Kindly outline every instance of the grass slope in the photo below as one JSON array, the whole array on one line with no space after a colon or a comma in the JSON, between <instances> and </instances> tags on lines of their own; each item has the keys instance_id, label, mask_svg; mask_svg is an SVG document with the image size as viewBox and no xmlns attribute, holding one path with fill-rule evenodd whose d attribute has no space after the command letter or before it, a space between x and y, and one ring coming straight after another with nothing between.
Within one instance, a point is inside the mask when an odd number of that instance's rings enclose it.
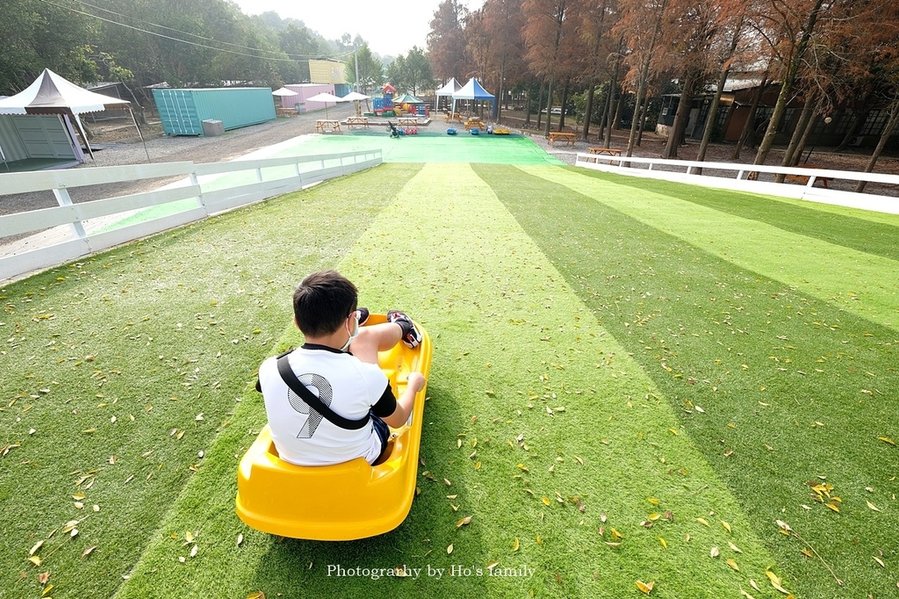
<instances>
[{"instance_id":1,"label":"grass slope","mask_svg":"<svg viewBox=\"0 0 899 599\"><path fill-rule=\"evenodd\" d=\"M628 354L603 329L484 183L467 166L427 166L403 188L390 207L375 218L339 266L360 285L363 303L376 310L399 305L414 314L434 336L435 354L426 413L418 496L407 521L389 535L355 542L321 543L276 539L244 528L232 513L236 462L265 420L259 396L249 391L209 452L205 467L188 484L117 599L174 596L242 596L253 591L292 597L310 591L319 596L502 596L617 597L638 592L634 583L656 581L656 597L736 596L750 578L765 581L765 569L776 565L752 532L745 516L679 426L674 412ZM329 568L390 568L401 565L420 570L417 578L329 577ZM197 540L198 557L179 562L188 553L187 530ZM495 563L495 573L531 573L523 576L489 576L488 565ZM298 340L288 329L279 346ZM711 547L720 547L721 559L709 558ZM471 523L460 527L457 520L472 515ZM732 558L739 572L724 563Z\"/></svg>"},{"instance_id":2,"label":"grass slope","mask_svg":"<svg viewBox=\"0 0 899 599\"><path fill-rule=\"evenodd\" d=\"M881 214L840 207L833 211L825 210L826 205L797 200L761 196L752 193L726 192L707 193L705 187L675 184L663 181L589 171L578 167L567 167L571 172L618 184L628 188L646 191L691 202L743 218L764 222L784 230L811 237L816 237L830 243L855 249L866 253L899 260L899 219L895 215Z\"/></svg>"},{"instance_id":3,"label":"grass slope","mask_svg":"<svg viewBox=\"0 0 899 599\"><path fill-rule=\"evenodd\" d=\"M897 447L885 441L899 438L896 390L899 386L896 328L877 324L895 322L897 303L869 302L868 289L882 290L895 280L896 262L835 246L823 248L819 233L796 223L792 234L771 232L770 225L703 208L691 209L692 204L621 184L619 180L531 170L535 177L513 167L478 166L478 173L488 181L516 181L515 189L496 184L498 195L603 325L649 375L710 464L736 494L756 530L784 566L800 597L888 596L895 593L897 548L894 531L899 529L896 469ZM816 500L808 481L827 482L841 501L838 514ZM837 287L841 276L859 293L860 308L848 313ZM779 220L793 208L758 197L759 212L770 211L764 221ZM717 206L730 192L695 189L693 202ZM796 538L778 534L777 519L787 521L822 559ZM849 270L821 271L817 266L822 254ZM789 264L776 265L777 243L790 248ZM828 218L833 229L825 234L839 236L843 221ZM817 227L822 222L809 219L804 226ZM819 298L837 296L832 304ZM874 322L856 316L867 313Z\"/></svg>"},{"instance_id":4,"label":"grass slope","mask_svg":"<svg viewBox=\"0 0 899 599\"><path fill-rule=\"evenodd\" d=\"M418 166L384 166L357 176L353 182L337 181L316 187L308 193L235 212L32 277L1 289L0 410L0 526L7 540L0 551L0 597L40 596L37 573L50 571L53 597L107 597L114 594L182 487L193 475L190 467L206 468L197 452L207 450L257 364L271 349L277 331L289 321L289 305L275 299L286 295L302 273L336 264L360 230L360 218L379 212ZM39 568L26 561L30 549L41 540ZM63 526L70 520L79 520L75 538ZM88 547L97 547L85 558L80 557Z\"/></svg>"},{"instance_id":5,"label":"grass slope","mask_svg":"<svg viewBox=\"0 0 899 599\"><path fill-rule=\"evenodd\" d=\"M899 285L899 261L832 244L808 235L799 235L759 221L741 218L691 202L589 176L574 176L562 169L522 167L529 172L577 193L599 198L607 205L659 231L670 234L736 265L797 288L803 292L874 322L899 331ZM730 192L709 189L695 192L699 197L729 196ZM891 219L895 231L899 231L899 215ZM779 202L769 202L770 210L776 212L780 207ZM672 188L684 187L672 183Z\"/></svg>"}]
</instances>

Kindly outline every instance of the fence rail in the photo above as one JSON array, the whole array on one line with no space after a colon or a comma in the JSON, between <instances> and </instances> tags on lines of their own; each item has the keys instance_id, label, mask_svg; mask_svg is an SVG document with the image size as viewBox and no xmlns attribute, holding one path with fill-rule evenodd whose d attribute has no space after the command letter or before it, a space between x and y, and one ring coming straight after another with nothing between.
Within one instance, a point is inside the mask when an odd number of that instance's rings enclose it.
<instances>
[{"instance_id":1,"label":"fence rail","mask_svg":"<svg viewBox=\"0 0 899 599\"><path fill-rule=\"evenodd\" d=\"M899 175L823 169L661 159L655 158L613 156L578 153L575 164L585 168L635 176L673 181L718 188L761 193L893 214L899 214L899 197L815 187L815 183L820 180L838 180L861 181L895 186L899 192ZM780 174L808 179L803 185L761 180L762 176Z\"/></svg>"},{"instance_id":2,"label":"fence rail","mask_svg":"<svg viewBox=\"0 0 899 599\"><path fill-rule=\"evenodd\" d=\"M0 174L0 202L5 195L46 191L52 191L59 206L0 216L0 281L73 260L107 248L205 218L215 214L303 188L316 183L376 166L382 163L381 149L343 153L201 164L181 162ZM67 190L71 188L160 178L183 175L183 181L150 191L84 202L73 203ZM137 222L126 223L125 219L138 212L164 206L170 206L163 215L132 219ZM8 244L6 238L28 234L32 236Z\"/></svg>"}]
</instances>

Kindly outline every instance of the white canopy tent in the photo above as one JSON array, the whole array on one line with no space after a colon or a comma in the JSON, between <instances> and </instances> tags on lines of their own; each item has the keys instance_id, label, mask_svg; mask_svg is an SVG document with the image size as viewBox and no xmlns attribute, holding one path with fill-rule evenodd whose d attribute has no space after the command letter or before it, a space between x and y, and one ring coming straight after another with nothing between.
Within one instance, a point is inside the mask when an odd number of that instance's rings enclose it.
<instances>
[{"instance_id":1,"label":"white canopy tent","mask_svg":"<svg viewBox=\"0 0 899 599\"><path fill-rule=\"evenodd\" d=\"M325 104L326 118L328 114L328 104L333 103L338 103L344 101L343 99L333 94L325 92L322 92L306 99L306 102L317 102Z\"/></svg>"},{"instance_id":2,"label":"white canopy tent","mask_svg":"<svg viewBox=\"0 0 899 599\"><path fill-rule=\"evenodd\" d=\"M437 112L439 108L439 103L440 97L452 97L462 86L458 83L454 77L453 77L444 85L437 90L435 94L436 95L435 106L435 112Z\"/></svg>"},{"instance_id":3,"label":"white canopy tent","mask_svg":"<svg viewBox=\"0 0 899 599\"><path fill-rule=\"evenodd\" d=\"M72 83L49 69L44 69L40 76L27 88L18 94L0 100L0 114L72 114L92 159L93 152L79 117L79 114L104 111L108 108L127 108L143 143L143 136L131 110L129 101L88 91Z\"/></svg>"},{"instance_id":4,"label":"white canopy tent","mask_svg":"<svg viewBox=\"0 0 899 599\"><path fill-rule=\"evenodd\" d=\"M455 113L455 109L456 101L461 99L472 100L489 100L492 104L495 100L495 96L486 91L475 78L471 78L464 86L452 94L453 101L452 108L452 112Z\"/></svg>"}]
</instances>

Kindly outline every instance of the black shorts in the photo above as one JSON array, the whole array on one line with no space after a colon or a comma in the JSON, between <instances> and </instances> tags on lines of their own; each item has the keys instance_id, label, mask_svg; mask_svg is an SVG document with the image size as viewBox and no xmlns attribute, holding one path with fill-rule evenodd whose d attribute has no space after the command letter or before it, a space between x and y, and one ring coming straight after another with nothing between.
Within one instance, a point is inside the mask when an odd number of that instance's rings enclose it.
<instances>
[{"instance_id":1,"label":"black shorts","mask_svg":"<svg viewBox=\"0 0 899 599\"><path fill-rule=\"evenodd\" d=\"M388 443L390 435L389 427L382 418L372 413L370 413L371 420L376 433L378 436L381 443L381 450L379 455L373 463L376 464L385 458L388 450Z\"/></svg>"}]
</instances>

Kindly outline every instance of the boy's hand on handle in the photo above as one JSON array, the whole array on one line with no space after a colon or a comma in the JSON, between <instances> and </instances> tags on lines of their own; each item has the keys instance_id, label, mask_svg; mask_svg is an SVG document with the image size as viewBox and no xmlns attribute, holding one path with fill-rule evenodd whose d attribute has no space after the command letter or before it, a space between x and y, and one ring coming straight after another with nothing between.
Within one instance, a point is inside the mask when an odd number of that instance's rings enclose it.
<instances>
[{"instance_id":1,"label":"boy's hand on handle","mask_svg":"<svg viewBox=\"0 0 899 599\"><path fill-rule=\"evenodd\" d=\"M411 372L408 377L408 388L412 390L416 393L424 387L426 380L424 376L419 372Z\"/></svg>"}]
</instances>

